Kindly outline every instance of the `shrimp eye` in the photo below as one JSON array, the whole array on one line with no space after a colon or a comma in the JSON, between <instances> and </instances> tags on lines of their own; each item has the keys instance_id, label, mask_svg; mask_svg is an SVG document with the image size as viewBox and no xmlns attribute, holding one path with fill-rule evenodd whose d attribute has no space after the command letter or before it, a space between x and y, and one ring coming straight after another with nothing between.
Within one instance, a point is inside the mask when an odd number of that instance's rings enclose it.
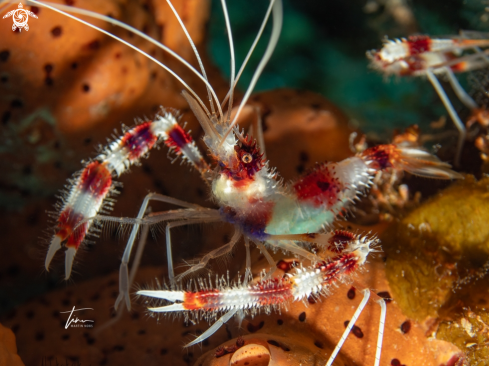
<instances>
[{"instance_id":1,"label":"shrimp eye","mask_svg":"<svg viewBox=\"0 0 489 366\"><path fill-rule=\"evenodd\" d=\"M241 159L243 163L248 164L252 162L253 160L253 158L251 154L250 153L246 153L242 155Z\"/></svg>"}]
</instances>

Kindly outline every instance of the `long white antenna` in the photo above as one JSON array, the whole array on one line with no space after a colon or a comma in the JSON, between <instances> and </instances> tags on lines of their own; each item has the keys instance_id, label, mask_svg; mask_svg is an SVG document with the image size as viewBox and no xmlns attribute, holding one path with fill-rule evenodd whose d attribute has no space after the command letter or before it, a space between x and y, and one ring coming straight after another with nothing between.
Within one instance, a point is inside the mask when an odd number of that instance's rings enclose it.
<instances>
[{"instance_id":1,"label":"long white antenna","mask_svg":"<svg viewBox=\"0 0 489 366\"><path fill-rule=\"evenodd\" d=\"M374 366L378 366L380 365L380 361L382 346L384 332L386 313L386 303L384 299L381 299L377 301L379 304L381 308L381 312L379 326L378 338L377 342L376 351L375 362Z\"/></svg>"},{"instance_id":2,"label":"long white antenna","mask_svg":"<svg viewBox=\"0 0 489 366\"><path fill-rule=\"evenodd\" d=\"M331 366L333 362L343 345L346 339L354 325L364 308L370 296L370 292L367 288L363 291L364 293L364 297L361 302L354 314L343 334L340 340L337 344L326 365L327 366Z\"/></svg>"},{"instance_id":3,"label":"long white antenna","mask_svg":"<svg viewBox=\"0 0 489 366\"><path fill-rule=\"evenodd\" d=\"M196 47L190 35L181 18L176 10L170 0L167 0L168 5L169 5L173 12L180 25L186 36L193 50L198 62L204 78L208 81L208 80L203 63ZM214 103L213 103L209 86L206 85L207 90L211 109L212 115L215 115Z\"/></svg>"},{"instance_id":4,"label":"long white antenna","mask_svg":"<svg viewBox=\"0 0 489 366\"><path fill-rule=\"evenodd\" d=\"M250 96L263 70L270 58L274 50L279 38L282 26L283 20L283 13L282 0L276 0L273 6L273 26L272 31L269 42L266 49L265 53L256 69L249 86L241 102L237 112L232 122L223 136L220 145L226 140L226 138L233 129L237 123L237 120L240 114L242 109L246 103Z\"/></svg>"},{"instance_id":5,"label":"long white antenna","mask_svg":"<svg viewBox=\"0 0 489 366\"><path fill-rule=\"evenodd\" d=\"M90 27L117 40L138 52L169 72L173 76L192 94L206 112L206 113L210 113L205 105L195 92L191 89L189 85L167 66L148 54L131 44L107 31L92 24L67 13L68 12L72 12L106 21L111 24L121 27L147 40L167 52L181 62L191 71L201 79L210 90L214 99L218 105L219 110L222 116L222 111L220 107L218 98L209 82L183 58L164 45L136 29L118 20L87 10L64 5L38 1L36 0L27 0L27 3L32 3L47 8L64 15Z\"/></svg>"},{"instance_id":6,"label":"long white antenna","mask_svg":"<svg viewBox=\"0 0 489 366\"><path fill-rule=\"evenodd\" d=\"M229 16L225 0L221 0L222 7L225 20L229 43L230 53L231 70L230 77L230 88L229 93L230 95L226 119L226 123L229 123L230 119L233 100L233 96L235 84L234 79L235 81L235 56L233 40L232 35L232 31L229 19Z\"/></svg>"},{"instance_id":7,"label":"long white antenna","mask_svg":"<svg viewBox=\"0 0 489 366\"><path fill-rule=\"evenodd\" d=\"M252 45L249 50L247 55L240 68L235 80L235 83L232 89L228 92L221 105L224 109L224 105L230 96L230 92L235 89L240 78L252 54L256 47L256 46L260 39L264 30L270 15L275 0L270 0L270 3L263 21L255 39Z\"/></svg>"}]
</instances>

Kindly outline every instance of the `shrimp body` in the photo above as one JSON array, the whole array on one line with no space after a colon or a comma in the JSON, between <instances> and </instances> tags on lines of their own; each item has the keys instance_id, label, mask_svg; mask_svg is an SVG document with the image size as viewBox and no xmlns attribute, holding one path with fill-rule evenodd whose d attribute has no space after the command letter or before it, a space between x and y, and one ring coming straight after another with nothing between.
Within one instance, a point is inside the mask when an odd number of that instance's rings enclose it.
<instances>
[{"instance_id":1,"label":"shrimp body","mask_svg":"<svg viewBox=\"0 0 489 366\"><path fill-rule=\"evenodd\" d=\"M382 145L366 150L362 153L337 163L322 163L300 178L288 185L281 185L267 169L263 169L252 176L242 180L233 178L236 174L222 173L213 183L213 192L221 207L221 211L226 221L240 225L243 232L254 239L265 240L273 235L316 233L325 228L330 228L340 213L348 210L351 204L370 187L373 178L378 171L392 168L397 169L405 169L414 173L442 178L460 177L445 164L421 150L399 148L393 145Z\"/></svg>"},{"instance_id":2,"label":"shrimp body","mask_svg":"<svg viewBox=\"0 0 489 366\"><path fill-rule=\"evenodd\" d=\"M432 68L436 74L438 68L448 63L450 64L450 69L455 72L465 72L482 67L488 63L476 57L456 63L456 60L466 49L489 46L489 40L485 39L475 40L459 38L447 39L438 39L423 35L393 40L385 40L383 46L380 50L373 50L366 53L371 62L371 66L387 75L410 76L416 76L424 74L427 69Z\"/></svg>"}]
</instances>

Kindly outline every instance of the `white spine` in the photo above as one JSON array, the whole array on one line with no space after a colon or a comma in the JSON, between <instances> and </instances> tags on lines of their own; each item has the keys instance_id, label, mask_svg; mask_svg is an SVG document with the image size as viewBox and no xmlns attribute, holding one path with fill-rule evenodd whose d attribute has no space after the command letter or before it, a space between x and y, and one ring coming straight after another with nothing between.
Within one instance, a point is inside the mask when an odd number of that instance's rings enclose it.
<instances>
[{"instance_id":1,"label":"white spine","mask_svg":"<svg viewBox=\"0 0 489 366\"><path fill-rule=\"evenodd\" d=\"M166 113L162 116L158 115L155 120L152 124L152 131L155 135L159 137L163 137L165 140L168 136L169 131L177 124L177 121L174 115L170 113Z\"/></svg>"},{"instance_id":2,"label":"white spine","mask_svg":"<svg viewBox=\"0 0 489 366\"><path fill-rule=\"evenodd\" d=\"M308 297L312 294L317 294L321 292L323 288L323 276L320 269L302 269L296 268L297 272L296 275L292 276L293 282L294 283L293 290L294 301L301 300Z\"/></svg>"},{"instance_id":3,"label":"white spine","mask_svg":"<svg viewBox=\"0 0 489 366\"><path fill-rule=\"evenodd\" d=\"M397 39L398 40L389 40L384 43L383 47L379 53L380 58L384 61L390 63L409 56L409 50L407 44L401 40Z\"/></svg>"},{"instance_id":4,"label":"white spine","mask_svg":"<svg viewBox=\"0 0 489 366\"><path fill-rule=\"evenodd\" d=\"M156 298L163 299L174 302L177 301L184 301L184 292L180 291L155 290L142 290L137 292L138 295L141 295Z\"/></svg>"}]
</instances>

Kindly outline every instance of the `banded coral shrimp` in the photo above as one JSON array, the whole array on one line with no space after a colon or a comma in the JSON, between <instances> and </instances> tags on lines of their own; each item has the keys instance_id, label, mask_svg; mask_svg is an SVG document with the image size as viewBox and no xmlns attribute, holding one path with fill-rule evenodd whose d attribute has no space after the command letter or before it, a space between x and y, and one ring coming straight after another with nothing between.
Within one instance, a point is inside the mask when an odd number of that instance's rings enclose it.
<instances>
[{"instance_id":1,"label":"banded coral shrimp","mask_svg":"<svg viewBox=\"0 0 489 366\"><path fill-rule=\"evenodd\" d=\"M439 165L440 168L442 173L448 173L449 172L444 165ZM374 151L373 150L366 152L365 159L366 159L369 161L370 161L369 154L374 153ZM388 165L392 163L389 161L384 161L383 163ZM354 159L359 163L361 162L357 159L363 160L362 159L358 157ZM436 160L431 160L432 163L437 164ZM245 146L246 144L250 142L245 140ZM413 150L409 153L414 154ZM307 197L307 192L305 192L304 193ZM418 153L417 154L423 155L425 154ZM248 152L248 154L254 155L253 154ZM352 195L354 196L357 194L355 193ZM303 237L301 241L305 239ZM246 155L243 155L243 159L245 156ZM308 185L304 183L304 185L305 185L307 186ZM347 193L347 197L348 195L350 193ZM322 169L326 169L326 170L328 169L324 168ZM313 178L313 182L314 180L314 176ZM56 249L56 245L54 248ZM69 252L68 255L70 256ZM382 154L382 153L383 152L379 153ZM428 156L426 155L425 155L426 157ZM66 267L69 268L69 266ZM392 150L395 151L397 150ZM134 130L133 132L135 132ZM388 158L387 160L389 160ZM346 191L348 191L347 189ZM68 263L70 263L69 261ZM381 150L382 152L382 149ZM365 185L365 182L364 183ZM334 213L334 210L333 211Z\"/></svg>"},{"instance_id":2,"label":"banded coral shrimp","mask_svg":"<svg viewBox=\"0 0 489 366\"><path fill-rule=\"evenodd\" d=\"M459 132L459 136L454 159L455 165L459 167L463 145L466 139L466 128L440 82L438 78L445 78L458 98L471 114L467 122L467 127L479 120L481 124L485 124L484 111L464 89L456 77L454 73L463 73L482 69L489 66L488 50L482 50L489 46L488 34L480 32L462 31L459 36L437 38L424 35L416 35L405 38L393 40L384 39L383 47L379 50L374 50L367 52L367 57L371 60L371 67L381 72L386 76L395 75L399 77L412 76L416 77L424 76L428 79L438 95Z\"/></svg>"}]
</instances>

